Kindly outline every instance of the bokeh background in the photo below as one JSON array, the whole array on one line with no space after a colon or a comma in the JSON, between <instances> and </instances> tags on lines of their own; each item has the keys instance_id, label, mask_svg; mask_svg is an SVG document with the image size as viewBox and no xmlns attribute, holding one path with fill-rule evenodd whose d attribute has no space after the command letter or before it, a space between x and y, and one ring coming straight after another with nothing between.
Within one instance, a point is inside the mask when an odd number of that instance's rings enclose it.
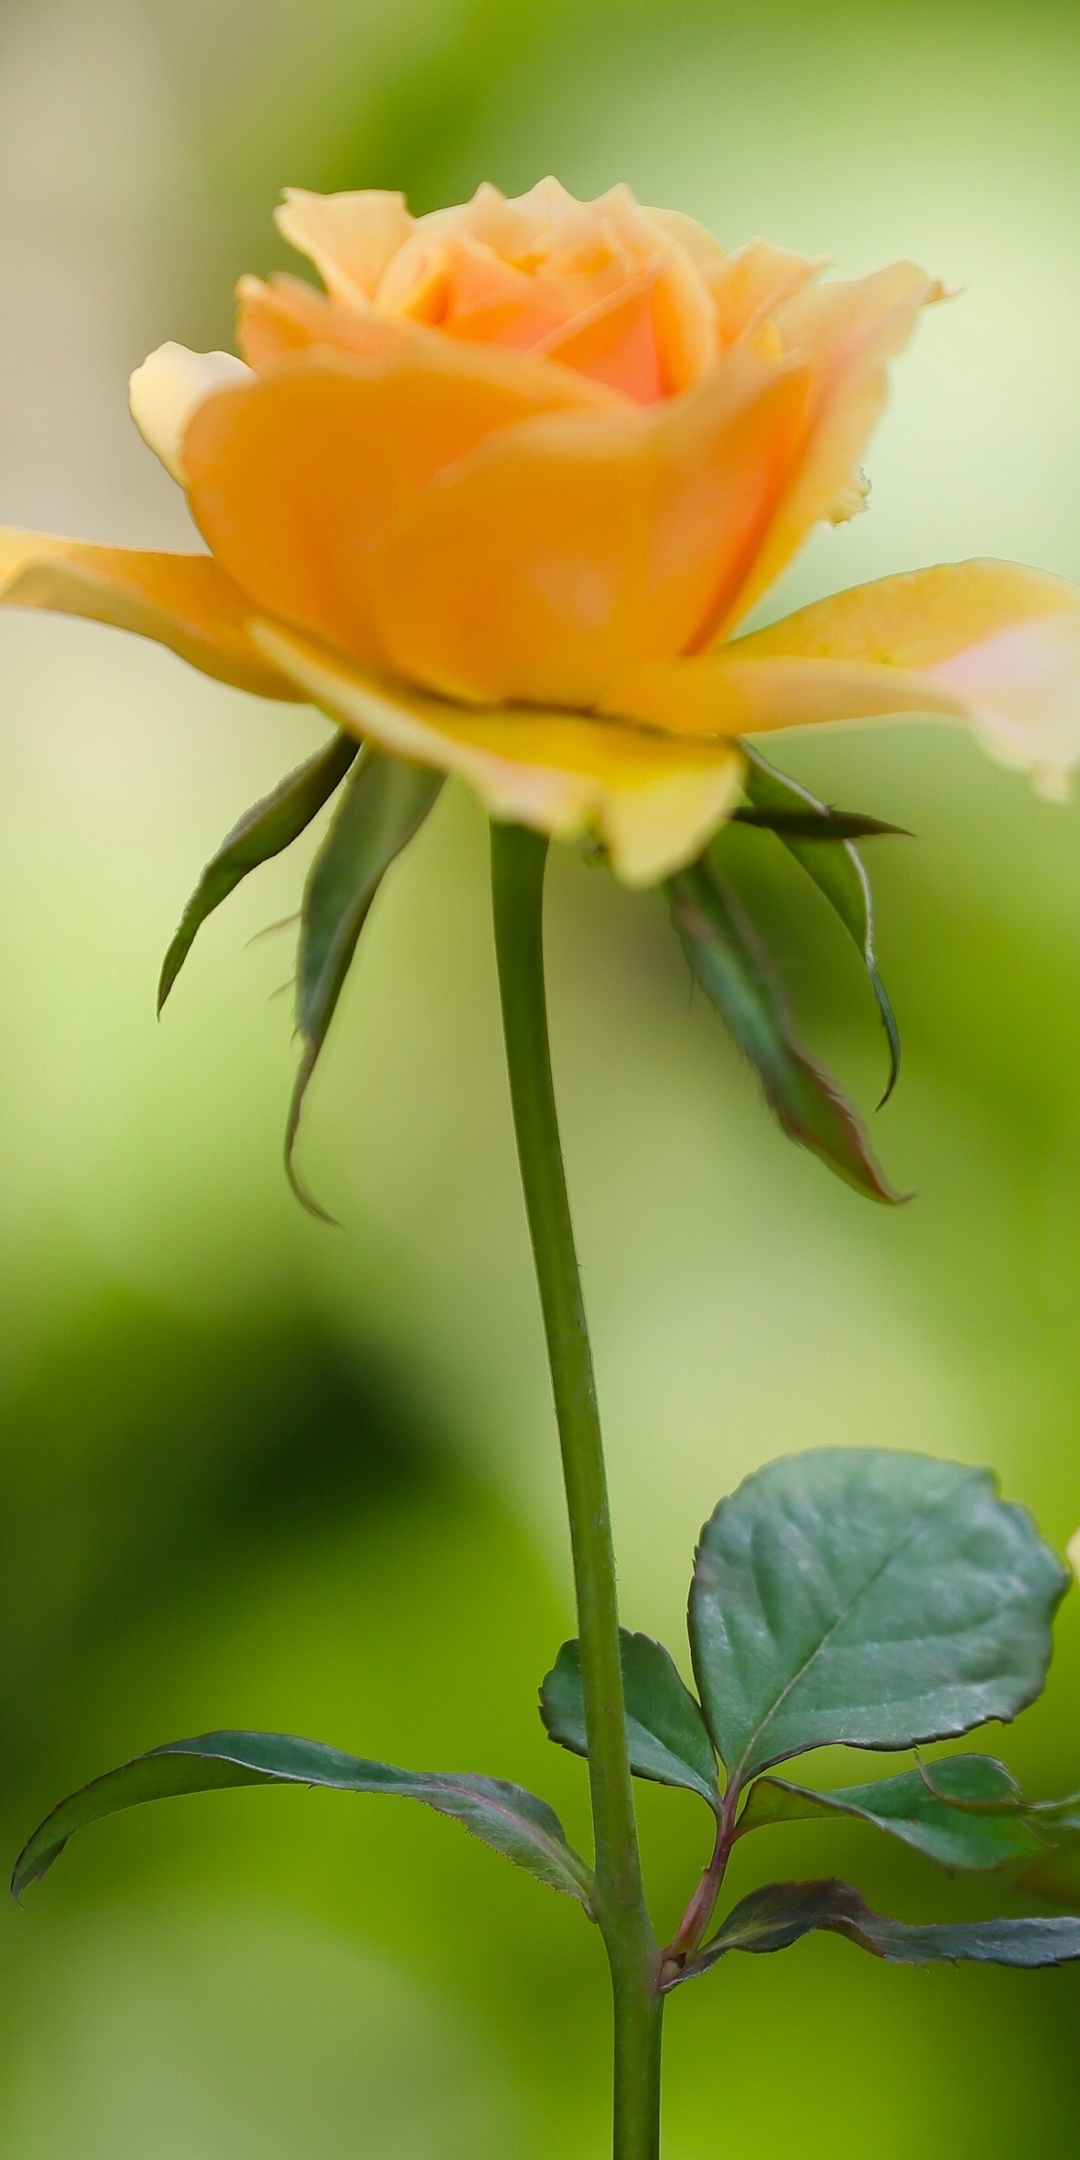
<instances>
[{"instance_id":1,"label":"bokeh background","mask_svg":"<svg viewBox=\"0 0 1080 2160\"><path fill-rule=\"evenodd\" d=\"M584 1774L542 1738L534 1690L571 1620L553 1436L500 1060L481 814L453 787L379 901L308 1107L303 1163L342 1231L306 1219L285 1191L279 1145L290 1078L291 932L246 942L296 907L305 844L263 872L206 928L160 1028L152 1016L157 963L200 865L238 813L322 737L319 720L214 686L159 650L83 624L15 618L0 623L0 1194L0 1843L6 1856L58 1794L146 1745L223 1724L291 1729L395 1761L506 1774L547 1793L585 1840ZM1080 578L1080 30L1071 7L579 0L8 0L0 9L0 516L116 542L186 545L184 507L126 419L126 373L162 338L227 345L235 275L284 262L269 217L280 185L405 187L415 209L462 198L485 176L514 192L551 169L581 195L625 177L641 196L696 213L732 247L758 232L858 273L907 253L962 292L924 324L871 452L872 513L810 543L772 610L893 569L987 552ZM609 1442L625 1618L683 1650L683 1600L697 1526L748 1467L793 1445L877 1442L989 1461L1061 1545L1080 1515L1080 826L946 728L908 725L785 740L786 764L823 794L913 829L874 853L883 961L905 1035L905 1074L875 1138L910 1207L875 1211L784 1142L686 974L657 897L627 895L564 849L552 879L550 942L558 1074ZM574 1912L425 1811L324 1795L254 1791L179 1801L95 1829L21 1912L0 1916L0 2150L27 2160L598 2160L605 2147L606 2017L598 1944ZM666 2160L704 2160L739 2143L767 2156L1043 2158L1076 2130L1080 1975L887 1970L834 1940L727 1965L670 2009ZM883 1045L853 955L766 834L740 851L807 1033L869 1107L882 1079ZM774 1830L739 1876L839 1870L905 1916L1020 1909L1009 1886L951 1886L863 1835ZM1043 1790L1080 1784L1080 1597L1066 1603L1048 1696L994 1746ZM640 1806L659 1921L674 1917L701 1862L706 1823L689 1797L644 1789Z\"/></svg>"}]
</instances>

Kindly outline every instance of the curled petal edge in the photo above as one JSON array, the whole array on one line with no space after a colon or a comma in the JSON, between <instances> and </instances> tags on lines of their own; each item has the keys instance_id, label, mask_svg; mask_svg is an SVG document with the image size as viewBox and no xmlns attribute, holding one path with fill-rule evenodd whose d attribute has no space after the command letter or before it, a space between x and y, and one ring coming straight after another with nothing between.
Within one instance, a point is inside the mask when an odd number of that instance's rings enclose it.
<instances>
[{"instance_id":1,"label":"curled petal edge","mask_svg":"<svg viewBox=\"0 0 1080 2160\"><path fill-rule=\"evenodd\" d=\"M224 351L199 353L169 341L151 353L129 378L129 407L136 427L174 480L184 487L187 483L183 457L183 440L188 425L200 403L218 390L251 379L252 369L243 361Z\"/></svg>"}]
</instances>

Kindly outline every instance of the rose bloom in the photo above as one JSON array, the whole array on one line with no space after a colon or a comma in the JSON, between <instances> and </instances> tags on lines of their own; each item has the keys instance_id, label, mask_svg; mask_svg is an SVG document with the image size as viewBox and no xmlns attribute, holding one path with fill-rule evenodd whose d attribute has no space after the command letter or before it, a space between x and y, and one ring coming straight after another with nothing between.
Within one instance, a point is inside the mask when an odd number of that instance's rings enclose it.
<instances>
[{"instance_id":1,"label":"rose bloom","mask_svg":"<svg viewBox=\"0 0 1080 2160\"><path fill-rule=\"evenodd\" d=\"M485 184L469 204L414 219L394 193L289 194L277 218L284 236L317 267L326 291L288 276L240 282L237 358L163 346L132 377L131 408L143 435L182 486L210 553L181 555L105 548L12 531L0 534L0 598L89 616L155 637L210 674L268 697L311 700L347 729L403 757L465 776L493 814L565 837L591 829L625 882L647 884L691 860L739 797L745 766L738 738L780 728L907 711L967 718L991 750L1055 793L1080 751L1080 593L1057 578L984 561L924 570L847 591L749 636L734 633L818 520L842 520L862 504L858 460L886 397L886 367L942 288L908 262L855 281L818 282L818 264L757 241L730 255L691 217L639 206L625 186L581 204L549 178L516 200Z\"/></svg>"}]
</instances>

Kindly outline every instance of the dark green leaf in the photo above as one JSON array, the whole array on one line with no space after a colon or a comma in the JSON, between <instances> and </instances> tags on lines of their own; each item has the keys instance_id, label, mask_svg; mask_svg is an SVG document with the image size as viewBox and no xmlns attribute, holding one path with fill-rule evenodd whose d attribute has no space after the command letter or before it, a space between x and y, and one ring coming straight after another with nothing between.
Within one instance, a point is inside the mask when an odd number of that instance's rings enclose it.
<instances>
[{"instance_id":1,"label":"dark green leaf","mask_svg":"<svg viewBox=\"0 0 1080 2160\"><path fill-rule=\"evenodd\" d=\"M944 1925L911 1925L873 1913L854 1886L835 1881L775 1883L752 1892L737 1905L702 1952L667 1983L669 1987L705 1972L731 1949L762 1953L784 1949L808 1933L821 1929L834 1932L886 1961L903 1964L970 1961L1029 1968L1050 1966L1080 1958L1080 1920L1067 1917L1003 1919Z\"/></svg>"},{"instance_id":2,"label":"dark green leaf","mask_svg":"<svg viewBox=\"0 0 1080 2160\"><path fill-rule=\"evenodd\" d=\"M690 1642L702 1705L719 1753L737 1783L783 1759L830 1742L893 1750L956 1735L993 1718L1008 1720L1041 1692L1052 1648L1049 1623L1070 1579L1023 1509L999 1501L990 1473L897 1450L829 1449L781 1458L748 1477L717 1509L703 1530L690 1599Z\"/></svg>"},{"instance_id":3,"label":"dark green leaf","mask_svg":"<svg viewBox=\"0 0 1080 2160\"><path fill-rule=\"evenodd\" d=\"M990 1758L974 1754L937 1760L925 1776L918 1768L872 1783L830 1791L813 1791L768 1776L753 1784L739 1821L738 1835L773 1823L851 1815L895 1836L947 1869L986 1870L1045 1852L1045 1846L1025 1819L1022 1795L1006 1766Z\"/></svg>"},{"instance_id":4,"label":"dark green leaf","mask_svg":"<svg viewBox=\"0 0 1080 2160\"><path fill-rule=\"evenodd\" d=\"M296 1019L304 1048L288 1118L285 1148L288 1173L295 1192L312 1213L324 1215L304 1190L294 1169L293 1154L304 1097L351 963L359 935L384 874L427 816L443 783L443 774L369 748L349 781L325 839L311 867L303 898L298 956Z\"/></svg>"},{"instance_id":5,"label":"dark green leaf","mask_svg":"<svg viewBox=\"0 0 1080 2160\"><path fill-rule=\"evenodd\" d=\"M204 870L166 954L159 983L157 1008L160 1013L202 923L252 870L282 851L302 833L334 791L358 754L360 744L342 730L315 755L290 774L271 793L253 806L238 822Z\"/></svg>"},{"instance_id":6,"label":"dark green leaf","mask_svg":"<svg viewBox=\"0 0 1080 2160\"><path fill-rule=\"evenodd\" d=\"M715 1758L698 1703L685 1686L666 1648L647 1636L619 1630L628 1744L632 1772L642 1778L698 1792L715 1811L720 1807ZM581 1756L588 1756L578 1642L566 1642L541 1687L541 1717L552 1740Z\"/></svg>"},{"instance_id":7,"label":"dark green leaf","mask_svg":"<svg viewBox=\"0 0 1080 2160\"><path fill-rule=\"evenodd\" d=\"M830 810L794 781L774 769L755 751L749 751L746 789L756 817L788 820L772 827L821 891L860 950L889 1046L890 1070L881 1104L891 1095L899 1071L900 1041L895 1017L878 969L875 949L872 894L866 870L852 840L860 835L897 834L900 829ZM829 831L818 836L806 825L807 814L829 824ZM852 830L842 834L845 817Z\"/></svg>"},{"instance_id":8,"label":"dark green leaf","mask_svg":"<svg viewBox=\"0 0 1080 2160\"><path fill-rule=\"evenodd\" d=\"M60 1804L33 1835L17 1862L12 1882L13 1896L44 1876L73 1832L117 1811L148 1801L227 1786L274 1783L302 1784L361 1793L384 1793L413 1799L460 1821L468 1830L548 1885L572 1895L589 1909L591 1876L587 1866L569 1846L557 1817L546 1803L513 1784L489 1778L411 1772L383 1763L355 1758L324 1745L287 1735L224 1731L174 1743L151 1752L96 1780Z\"/></svg>"},{"instance_id":9,"label":"dark green leaf","mask_svg":"<svg viewBox=\"0 0 1080 2160\"><path fill-rule=\"evenodd\" d=\"M753 929L731 891L704 860L669 881L673 917L695 977L720 1012L739 1045L759 1074L768 1100L787 1135L816 1153L831 1169L866 1196L890 1204L900 1199L882 1176L857 1113L797 1040L783 994Z\"/></svg>"}]
</instances>

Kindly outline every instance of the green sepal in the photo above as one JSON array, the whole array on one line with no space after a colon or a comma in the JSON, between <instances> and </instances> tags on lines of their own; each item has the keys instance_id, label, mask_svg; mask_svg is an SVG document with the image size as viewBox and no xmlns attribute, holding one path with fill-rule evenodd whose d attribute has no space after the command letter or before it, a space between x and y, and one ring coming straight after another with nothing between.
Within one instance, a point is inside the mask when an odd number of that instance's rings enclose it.
<instances>
[{"instance_id":1,"label":"green sepal","mask_svg":"<svg viewBox=\"0 0 1080 2160\"><path fill-rule=\"evenodd\" d=\"M816 1153L833 1171L867 1197L891 1205L902 1199L888 1184L876 1162L859 1116L828 1074L808 1055L796 1036L784 994L751 923L729 887L705 858L668 882L674 921L694 976L723 1017L737 1043L759 1074L767 1099L787 1136Z\"/></svg>"},{"instance_id":2,"label":"green sepal","mask_svg":"<svg viewBox=\"0 0 1080 2160\"><path fill-rule=\"evenodd\" d=\"M700 1700L718 1753L739 1786L775 1762L833 1743L897 1750L961 1734L991 1719L1010 1720L1041 1692L1052 1649L1050 1621L1071 1579L1023 1509L999 1500L991 1473L899 1450L825 1449L781 1458L749 1476L716 1510L703 1529L689 1601L690 1641Z\"/></svg>"},{"instance_id":3,"label":"green sepal","mask_svg":"<svg viewBox=\"0 0 1080 2160\"><path fill-rule=\"evenodd\" d=\"M667 1650L652 1638L620 1629L620 1646L629 1757L632 1772L641 1778L697 1792L716 1813L720 1803L715 1757L699 1704L684 1684ZM575 1639L561 1646L555 1665L542 1682L540 1697L541 1717L551 1740L580 1756L588 1757L579 1646Z\"/></svg>"},{"instance_id":4,"label":"green sepal","mask_svg":"<svg viewBox=\"0 0 1080 2160\"><path fill-rule=\"evenodd\" d=\"M415 1772L351 1756L327 1746L287 1735L223 1731L173 1743L150 1752L91 1782L52 1811L27 1843L16 1865L11 1884L13 1897L44 1876L75 1831L116 1812L151 1800L224 1787L264 1784L296 1784L362 1793L382 1793L413 1799L461 1822L470 1832L545 1883L576 1898L590 1912L591 1873L569 1845L558 1819L548 1804L514 1784L486 1777Z\"/></svg>"},{"instance_id":5,"label":"green sepal","mask_svg":"<svg viewBox=\"0 0 1080 2160\"><path fill-rule=\"evenodd\" d=\"M732 1949L763 1954L787 1948L807 1934L819 1930L834 1932L888 1962L913 1965L967 1961L1028 1968L1052 1966L1080 1958L1080 1917L1014 1918L941 1925L912 1925L874 1913L854 1886L835 1880L770 1884L752 1892L735 1907L700 1953L665 1979L666 1990L704 1973Z\"/></svg>"},{"instance_id":6,"label":"green sepal","mask_svg":"<svg viewBox=\"0 0 1080 2160\"><path fill-rule=\"evenodd\" d=\"M324 1220L331 1220L304 1189L294 1166L294 1151L304 1097L350 967L360 933L384 874L427 816L442 786L445 775L368 747L348 782L324 840L312 864L303 895L297 964L296 1023L304 1047L288 1115L285 1143L286 1169L295 1194L309 1211Z\"/></svg>"},{"instance_id":7,"label":"green sepal","mask_svg":"<svg viewBox=\"0 0 1080 2160\"><path fill-rule=\"evenodd\" d=\"M762 1777L751 1787L738 1822L737 1836L776 1823L845 1816L868 1822L949 1870L990 1870L1045 1853L1045 1843L1031 1827L1019 1787L1004 1764L984 1755L964 1754L935 1761L925 1773L918 1768L868 1784L827 1791L812 1790L772 1777Z\"/></svg>"},{"instance_id":8,"label":"green sepal","mask_svg":"<svg viewBox=\"0 0 1080 2160\"><path fill-rule=\"evenodd\" d=\"M912 837L908 831L864 814L844 811L823 804L814 808L774 807L740 805L730 812L730 820L757 829L767 830L786 840L806 840L822 843L835 843L874 837L897 836Z\"/></svg>"},{"instance_id":9,"label":"green sepal","mask_svg":"<svg viewBox=\"0 0 1080 2160\"><path fill-rule=\"evenodd\" d=\"M797 783L775 769L754 750L746 749L748 764L746 790L751 806L750 818L769 825L815 883L848 932L861 955L889 1047L889 1075L878 1108L887 1101L895 1086L900 1064L900 1038L895 1016L881 977L876 958L872 891L864 864L852 842L855 838L903 834L901 828L831 810ZM813 820L828 830L813 831Z\"/></svg>"},{"instance_id":10,"label":"green sepal","mask_svg":"<svg viewBox=\"0 0 1080 2160\"><path fill-rule=\"evenodd\" d=\"M341 730L328 743L242 816L205 868L166 953L159 982L157 1008L159 1015L203 922L250 872L282 851L303 832L341 782L359 752L359 741Z\"/></svg>"}]
</instances>

